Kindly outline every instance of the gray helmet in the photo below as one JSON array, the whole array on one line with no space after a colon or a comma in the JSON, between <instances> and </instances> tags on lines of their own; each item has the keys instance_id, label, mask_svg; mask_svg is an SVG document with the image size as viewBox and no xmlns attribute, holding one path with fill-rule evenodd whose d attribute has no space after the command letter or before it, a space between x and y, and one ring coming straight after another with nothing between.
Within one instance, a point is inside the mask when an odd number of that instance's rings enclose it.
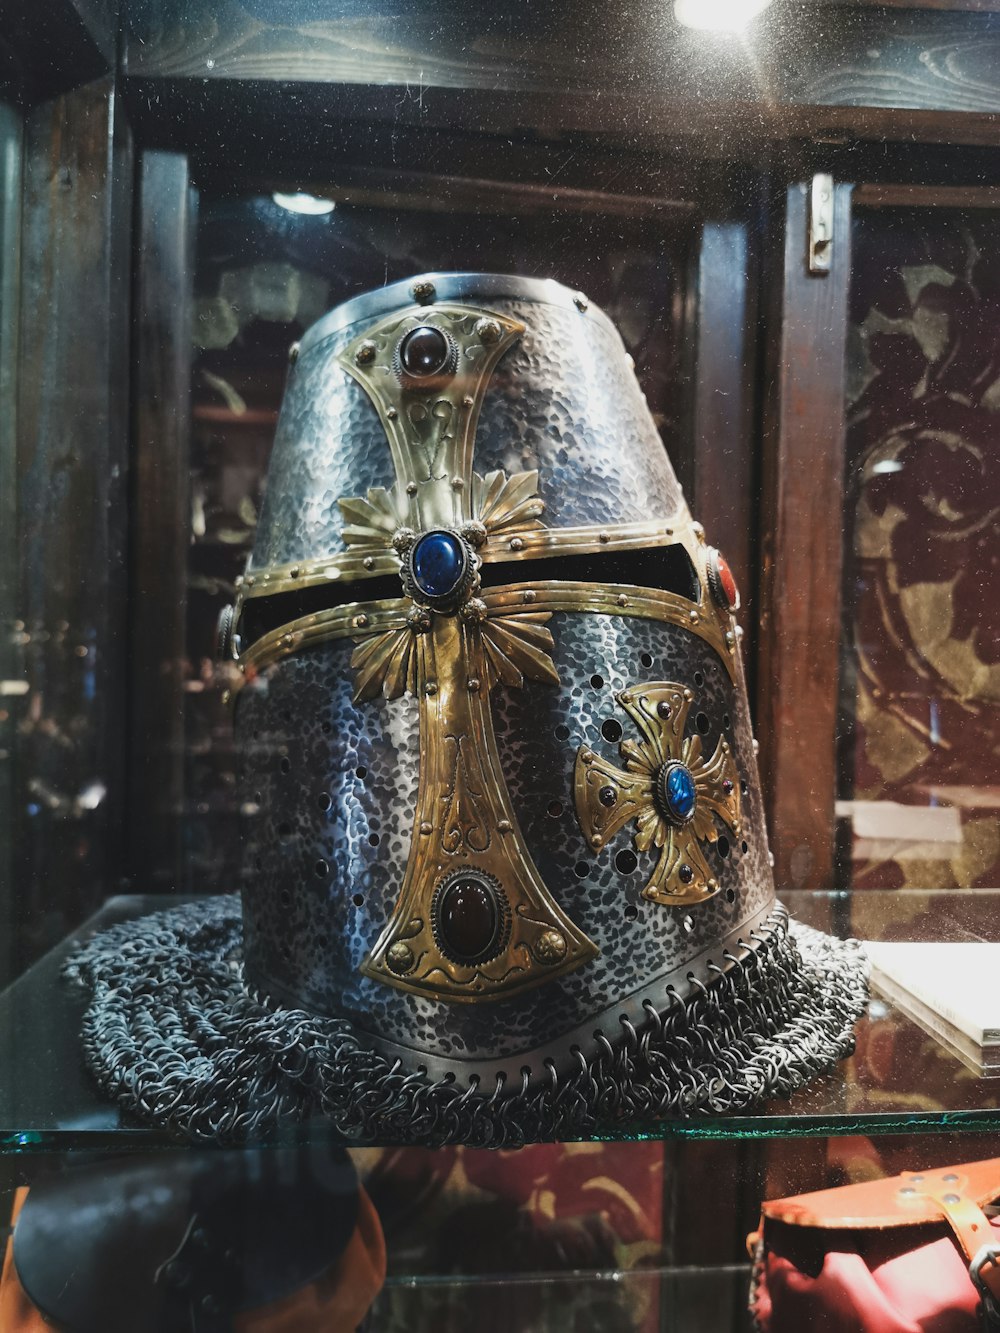
<instances>
[{"instance_id":1,"label":"gray helmet","mask_svg":"<svg viewBox=\"0 0 1000 1333\"><path fill-rule=\"evenodd\" d=\"M324 1111L357 1133L502 1141L592 1127L608 1119L736 1106L803 1079L844 1053L864 989L855 951L818 936L797 948L774 894L736 625L737 590L726 562L691 518L618 333L601 310L555 282L479 274L433 274L356 298L328 313L294 349L252 562L220 634L223 654L239 671L234 707L246 828L242 891L245 1000L276 1016L305 1013L338 1034L325 1074Z\"/></svg>"}]
</instances>

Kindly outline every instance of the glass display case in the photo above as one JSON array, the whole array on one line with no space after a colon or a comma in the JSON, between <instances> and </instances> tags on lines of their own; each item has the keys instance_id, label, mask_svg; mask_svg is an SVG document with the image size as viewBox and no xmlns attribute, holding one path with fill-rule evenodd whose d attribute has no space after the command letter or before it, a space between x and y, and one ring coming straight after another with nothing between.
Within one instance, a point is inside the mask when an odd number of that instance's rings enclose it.
<instances>
[{"instance_id":1,"label":"glass display case","mask_svg":"<svg viewBox=\"0 0 1000 1333\"><path fill-rule=\"evenodd\" d=\"M139 1330L504 1328L622 1332L751 1329L747 1245L764 1201L993 1157L1000 1123L1000 1056L988 976L1000 938L998 550L1000 407L1000 19L989 0L841 0L507 6L318 4L311 0L54 0L0 17L0 1214L13 1228L0 1288L1 1326ZM447 798L472 810L462 871L420 870L421 839L437 838L427 792L460 723L475 736L475 762L458 739ZM289 530L335 515L337 538L308 559L265 556L279 511ZM452 541L469 578L438 597L411 553L428 535ZM372 628L399 633L414 657L380 661L369 751L362 676ZM444 339L431 400L388 321ZM222 1014L236 993L285 1016L247 1047ZM156 923L184 920L217 951L200 972ZM199 1062L234 1109L183 1115ZM572 612L600 621L599 651L574 678ZM536 989L483 1006L474 990L508 985L517 948ZM420 990L408 940L441 954L437 988ZM444 667L447 619L486 654ZM769 874L806 962L780 952ZM548 666L565 688L560 713L526 689ZM364 1071L344 1113L330 1051ZM365 461L371 424L395 451L392 476ZM281 676L323 650L344 679ZM554 1046L506 1038L541 1016L560 1029ZM367 1005L378 1063L363 1064L351 1028ZM512 482L527 519L481 521ZM406 470L427 426L442 449L423 474ZM447 932L483 922L491 939L464 955ZM401 826L377 802L408 754L414 771L393 788ZM438 482L454 517L405 499ZM545 306L548 343L535 357L531 314ZM285 814L288 773L311 815ZM647 974L671 985L659 1010L646 999ZM509 909L505 865L527 896ZM164 1008L132 1008L137 982ZM609 977L573 958L611 956ZM280 489L311 485L289 510Z\"/></svg>"}]
</instances>

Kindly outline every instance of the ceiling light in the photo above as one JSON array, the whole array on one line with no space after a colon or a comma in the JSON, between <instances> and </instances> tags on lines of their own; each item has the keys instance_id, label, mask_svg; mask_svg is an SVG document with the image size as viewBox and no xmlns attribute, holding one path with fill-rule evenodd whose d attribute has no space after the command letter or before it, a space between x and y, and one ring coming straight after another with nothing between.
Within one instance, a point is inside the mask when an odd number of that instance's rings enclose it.
<instances>
[{"instance_id":1,"label":"ceiling light","mask_svg":"<svg viewBox=\"0 0 1000 1333\"><path fill-rule=\"evenodd\" d=\"M274 202L282 208L295 213L312 216L317 216L329 214L336 208L334 201L302 192L288 193L275 192L272 196Z\"/></svg>"},{"instance_id":2,"label":"ceiling light","mask_svg":"<svg viewBox=\"0 0 1000 1333\"><path fill-rule=\"evenodd\" d=\"M725 33L738 33L744 30L748 24L770 4L772 0L674 0L674 17L683 25L697 30Z\"/></svg>"}]
</instances>

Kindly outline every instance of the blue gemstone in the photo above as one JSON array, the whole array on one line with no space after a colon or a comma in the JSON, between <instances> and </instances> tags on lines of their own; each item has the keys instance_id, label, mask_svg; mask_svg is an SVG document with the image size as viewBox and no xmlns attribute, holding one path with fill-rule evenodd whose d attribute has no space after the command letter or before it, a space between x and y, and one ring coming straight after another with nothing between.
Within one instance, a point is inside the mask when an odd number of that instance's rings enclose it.
<instances>
[{"instance_id":1,"label":"blue gemstone","mask_svg":"<svg viewBox=\"0 0 1000 1333\"><path fill-rule=\"evenodd\" d=\"M414 583L425 596L436 599L449 596L458 586L465 570L465 551L461 540L453 534L445 531L432 531L421 537L413 548L411 566Z\"/></svg>"},{"instance_id":2,"label":"blue gemstone","mask_svg":"<svg viewBox=\"0 0 1000 1333\"><path fill-rule=\"evenodd\" d=\"M689 769L681 764L674 764L665 775L664 794L669 813L680 821L685 821L691 817L695 808L696 796L695 782Z\"/></svg>"}]
</instances>

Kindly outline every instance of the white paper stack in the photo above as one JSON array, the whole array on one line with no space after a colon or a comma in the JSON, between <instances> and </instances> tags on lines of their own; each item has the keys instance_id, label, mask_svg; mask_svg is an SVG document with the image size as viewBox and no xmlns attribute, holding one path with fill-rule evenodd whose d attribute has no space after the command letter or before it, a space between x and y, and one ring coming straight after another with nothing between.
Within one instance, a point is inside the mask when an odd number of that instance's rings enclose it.
<instances>
[{"instance_id":1,"label":"white paper stack","mask_svg":"<svg viewBox=\"0 0 1000 1333\"><path fill-rule=\"evenodd\" d=\"M872 964L872 986L957 1055L970 1068L982 1076L1000 1076L1000 943L974 942L870 942L865 945Z\"/></svg>"}]
</instances>

